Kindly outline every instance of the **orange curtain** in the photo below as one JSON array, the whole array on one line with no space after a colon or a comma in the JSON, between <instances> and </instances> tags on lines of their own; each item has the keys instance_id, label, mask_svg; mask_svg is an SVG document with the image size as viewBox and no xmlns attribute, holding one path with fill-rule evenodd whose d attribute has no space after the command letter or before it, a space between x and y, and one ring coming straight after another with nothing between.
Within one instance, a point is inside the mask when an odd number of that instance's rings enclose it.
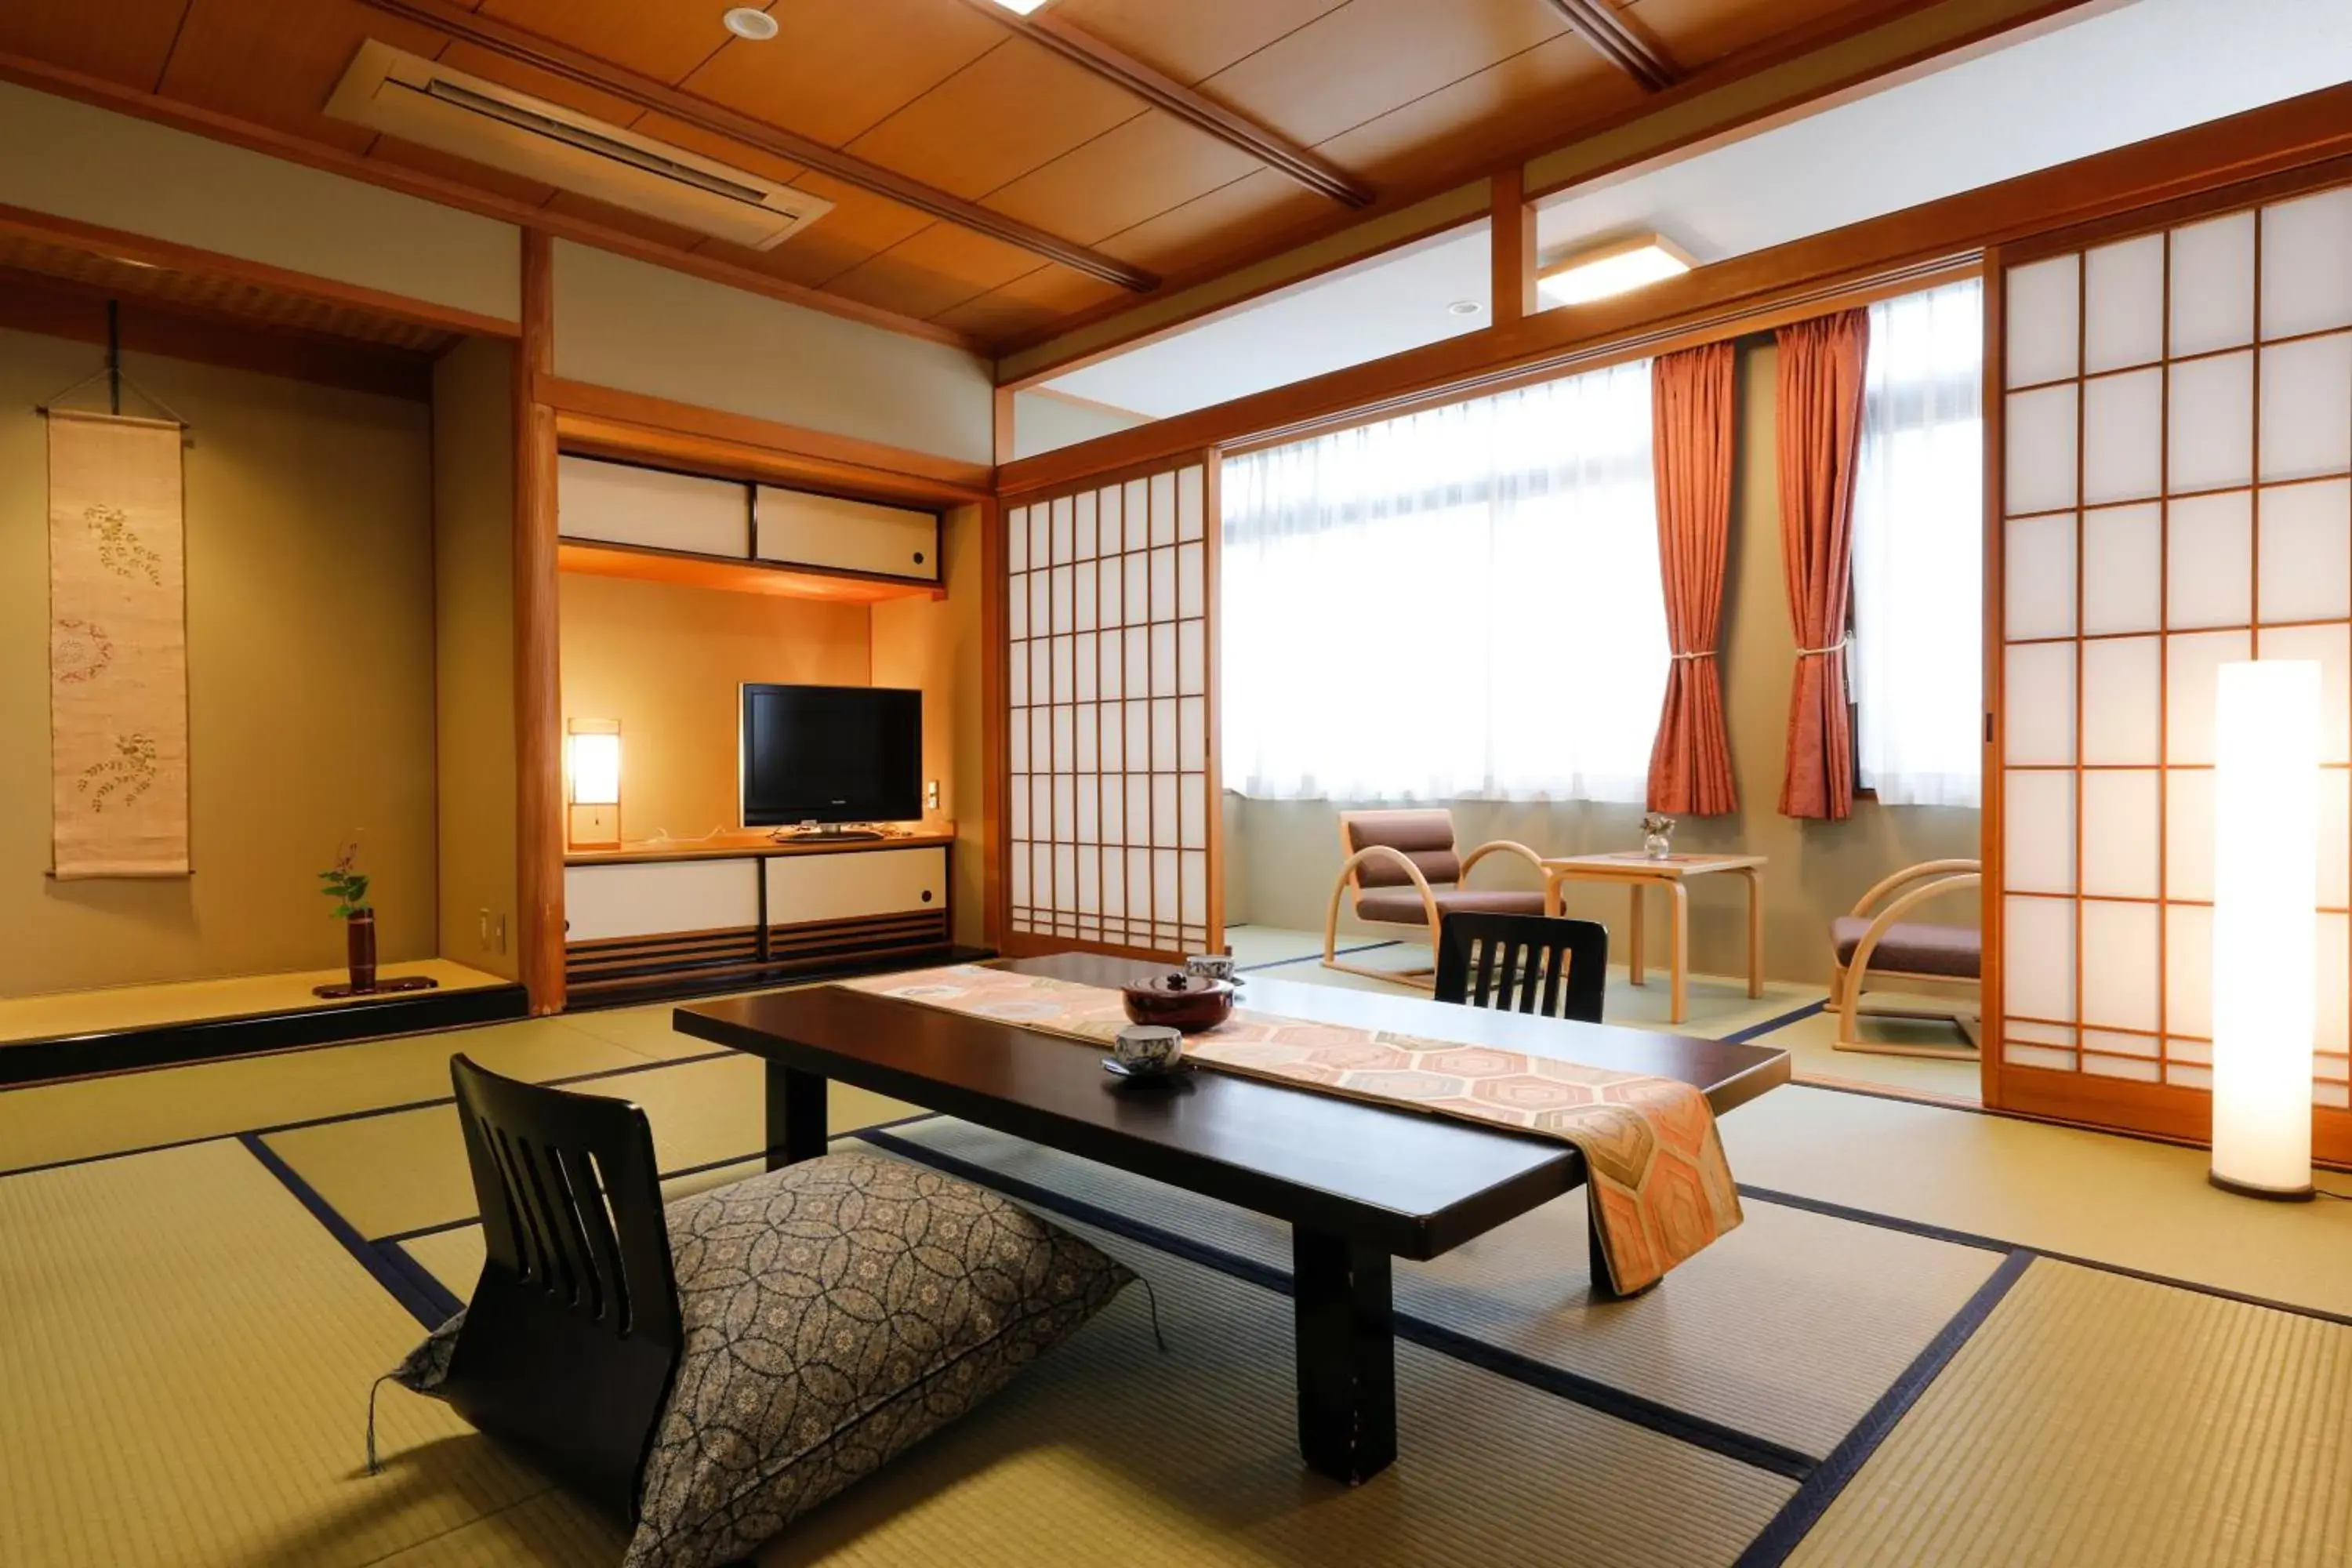
<instances>
[{"instance_id":1,"label":"orange curtain","mask_svg":"<svg viewBox=\"0 0 2352 1568\"><path fill-rule=\"evenodd\" d=\"M1779 328L1778 427L1779 483L1785 585L1799 648L1791 690L1784 781L1778 809L1791 817L1844 819L1851 814L1854 766L1847 679L1851 526L1863 415L1869 330L1867 311L1856 310Z\"/></svg>"},{"instance_id":2,"label":"orange curtain","mask_svg":"<svg viewBox=\"0 0 2352 1568\"><path fill-rule=\"evenodd\" d=\"M1734 349L1727 341L1660 357L1653 364L1654 461L1660 554L1672 661L1648 776L1647 801L1653 811L1700 816L1726 814L1737 810L1717 652L1729 521L1734 434Z\"/></svg>"}]
</instances>

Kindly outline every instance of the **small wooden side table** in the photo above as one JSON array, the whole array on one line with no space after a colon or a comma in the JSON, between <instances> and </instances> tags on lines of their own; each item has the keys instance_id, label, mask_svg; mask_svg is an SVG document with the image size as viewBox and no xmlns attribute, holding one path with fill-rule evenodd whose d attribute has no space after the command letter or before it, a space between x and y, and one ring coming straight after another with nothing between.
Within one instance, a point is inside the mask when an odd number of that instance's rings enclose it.
<instances>
[{"instance_id":1,"label":"small wooden side table","mask_svg":"<svg viewBox=\"0 0 2352 1568\"><path fill-rule=\"evenodd\" d=\"M1570 880L1624 884L1630 898L1630 932L1626 952L1630 981L1637 986L1645 983L1643 912L1644 890L1652 886L1664 889L1672 899L1670 934L1671 998L1670 1022L1683 1024L1687 1016L1687 879L1709 873L1734 872L1747 882L1748 926L1748 996L1763 995L1760 873L1768 859L1760 856L1680 854L1656 859L1637 851L1543 858L1545 913L1558 917L1562 907L1562 889Z\"/></svg>"}]
</instances>

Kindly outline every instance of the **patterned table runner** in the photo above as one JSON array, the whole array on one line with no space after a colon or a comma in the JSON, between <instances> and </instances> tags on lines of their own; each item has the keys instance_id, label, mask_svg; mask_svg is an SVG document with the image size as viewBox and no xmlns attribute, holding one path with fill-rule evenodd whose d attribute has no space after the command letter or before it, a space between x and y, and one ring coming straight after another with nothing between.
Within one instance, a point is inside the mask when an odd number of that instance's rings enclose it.
<instances>
[{"instance_id":1,"label":"patterned table runner","mask_svg":"<svg viewBox=\"0 0 2352 1568\"><path fill-rule=\"evenodd\" d=\"M1741 1210L1708 1101L1698 1089L1677 1080L1606 1069L1486 1046L1290 1018L1237 1008L1224 1026L1185 1038L1184 1056L1199 1065L1363 1100L1549 1135L1576 1146L1586 1159L1592 1215L1612 1288L1621 1294L1640 1290L1740 1223ZM1118 991L980 965L955 965L837 983L851 989L1108 1046L1128 1021Z\"/></svg>"}]
</instances>

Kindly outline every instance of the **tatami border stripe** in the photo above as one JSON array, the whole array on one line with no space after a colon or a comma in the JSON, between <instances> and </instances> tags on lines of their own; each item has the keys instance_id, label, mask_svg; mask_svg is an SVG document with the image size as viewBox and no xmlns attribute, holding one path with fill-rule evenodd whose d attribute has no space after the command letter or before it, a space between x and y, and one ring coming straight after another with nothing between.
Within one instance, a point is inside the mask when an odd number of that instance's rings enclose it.
<instances>
[{"instance_id":1,"label":"tatami border stripe","mask_svg":"<svg viewBox=\"0 0 2352 1568\"><path fill-rule=\"evenodd\" d=\"M1801 1480L1817 1467L1811 1456L1483 1342L1402 1311L1391 1311L1396 1337L1611 1416L1769 1472ZM1293 1292L1288 1272L1032 1183L1008 1176L876 1128L848 1134L875 1146L1287 1297Z\"/></svg>"},{"instance_id":2,"label":"tatami border stripe","mask_svg":"<svg viewBox=\"0 0 2352 1568\"><path fill-rule=\"evenodd\" d=\"M1250 965L1237 966L1236 973L1250 973L1310 963L1321 963L1324 954L1318 950L1297 957L1268 961ZM1336 949L1333 953L1334 957L1370 952L1403 944L1400 940L1391 939L1360 945Z\"/></svg>"},{"instance_id":3,"label":"tatami border stripe","mask_svg":"<svg viewBox=\"0 0 2352 1568\"><path fill-rule=\"evenodd\" d=\"M370 1244L391 1269L406 1279L415 1292L437 1314L425 1324L429 1328L436 1328L462 1309L466 1304L404 1247L394 1242L380 1240Z\"/></svg>"},{"instance_id":4,"label":"tatami border stripe","mask_svg":"<svg viewBox=\"0 0 2352 1568\"><path fill-rule=\"evenodd\" d=\"M237 1140L327 1230L331 1236L422 1325L430 1331L445 1321L448 1313L436 1313L437 1303L424 1295L282 1159L255 1134L237 1134Z\"/></svg>"},{"instance_id":5,"label":"tatami border stripe","mask_svg":"<svg viewBox=\"0 0 2352 1568\"><path fill-rule=\"evenodd\" d=\"M1797 1490L1737 1560L1733 1568L1779 1568L1921 1395L1998 1306L2035 1259L2035 1255L2021 1249L2011 1252L1822 1463L1802 1480Z\"/></svg>"},{"instance_id":6,"label":"tatami border stripe","mask_svg":"<svg viewBox=\"0 0 2352 1568\"><path fill-rule=\"evenodd\" d=\"M1720 1037L1721 1042L1734 1044L1749 1042L1824 1011L1829 1004L1824 998L1797 1008L1789 1013Z\"/></svg>"}]
</instances>

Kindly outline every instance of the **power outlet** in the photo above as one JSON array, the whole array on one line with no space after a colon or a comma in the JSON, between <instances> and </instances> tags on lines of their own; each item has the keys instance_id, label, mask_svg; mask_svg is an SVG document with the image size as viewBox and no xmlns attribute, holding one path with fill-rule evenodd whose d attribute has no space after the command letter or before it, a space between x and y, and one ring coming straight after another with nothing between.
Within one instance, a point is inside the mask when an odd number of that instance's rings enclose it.
<instances>
[{"instance_id":1,"label":"power outlet","mask_svg":"<svg viewBox=\"0 0 2352 1568\"><path fill-rule=\"evenodd\" d=\"M934 779L927 782L926 792L926 808L931 810L937 811L941 805L941 785L939 780Z\"/></svg>"},{"instance_id":2,"label":"power outlet","mask_svg":"<svg viewBox=\"0 0 2352 1568\"><path fill-rule=\"evenodd\" d=\"M478 932L481 951L503 955L507 950L507 918L503 915L495 914L488 907L479 909L478 916Z\"/></svg>"}]
</instances>

